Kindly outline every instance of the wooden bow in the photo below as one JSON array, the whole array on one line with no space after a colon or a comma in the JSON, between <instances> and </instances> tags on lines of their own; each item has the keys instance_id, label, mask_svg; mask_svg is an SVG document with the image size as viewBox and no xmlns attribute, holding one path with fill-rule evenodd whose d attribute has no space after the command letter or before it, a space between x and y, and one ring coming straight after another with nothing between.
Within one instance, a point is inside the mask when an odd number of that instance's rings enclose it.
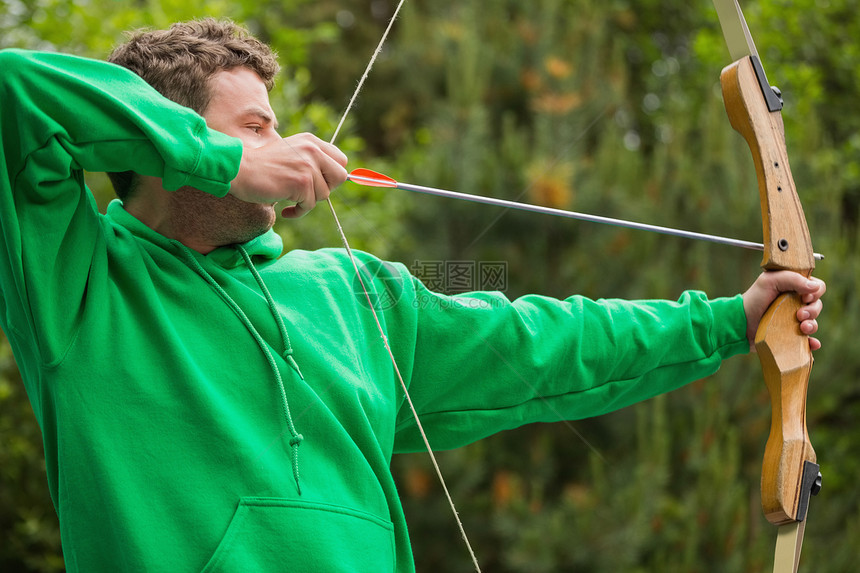
<instances>
[{"instance_id":1,"label":"wooden bow","mask_svg":"<svg viewBox=\"0 0 860 573\"><path fill-rule=\"evenodd\" d=\"M798 294L786 293L776 299L762 319L756 334L755 346L761 362L765 381L771 397L772 421L763 462L761 487L762 505L765 517L779 528L773 573L797 572L809 496L817 493L820 486L819 468L806 428L806 406L807 388L813 360L807 336L800 331L796 314L802 303ZM791 270L809 277L815 266L811 241L806 221L790 170L781 115L782 103L779 92L769 85L736 0L714 0L733 58L744 46L738 46L738 35L733 33L735 10L748 53L724 69L721 74L721 83L725 105L731 124L746 140L752 153L758 180L762 214L764 254L761 266L766 270Z\"/></svg>"}]
</instances>

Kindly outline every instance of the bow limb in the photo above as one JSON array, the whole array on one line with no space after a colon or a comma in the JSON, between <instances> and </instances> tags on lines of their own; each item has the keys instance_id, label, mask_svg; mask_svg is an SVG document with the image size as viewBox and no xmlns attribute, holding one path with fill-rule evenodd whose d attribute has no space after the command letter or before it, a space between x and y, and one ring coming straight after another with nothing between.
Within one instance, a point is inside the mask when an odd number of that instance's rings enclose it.
<instances>
[{"instance_id":1,"label":"bow limb","mask_svg":"<svg viewBox=\"0 0 860 573\"><path fill-rule=\"evenodd\" d=\"M796 571L809 495L815 493L818 470L815 453L808 436L806 421L807 388L813 360L807 336L800 331L796 314L802 303L798 294L786 293L777 298L762 318L756 336L755 344L771 399L772 415L771 427L763 462L761 489L763 512L770 522L781 527L775 571ZM757 56L743 57L723 70L721 80L725 105L733 128L745 138L752 152L758 179L765 247L762 267L766 270L791 270L809 277L814 267L812 245L806 221L790 170L784 137L784 128L779 106L768 105L768 87ZM790 546L793 553L786 558Z\"/></svg>"}]
</instances>

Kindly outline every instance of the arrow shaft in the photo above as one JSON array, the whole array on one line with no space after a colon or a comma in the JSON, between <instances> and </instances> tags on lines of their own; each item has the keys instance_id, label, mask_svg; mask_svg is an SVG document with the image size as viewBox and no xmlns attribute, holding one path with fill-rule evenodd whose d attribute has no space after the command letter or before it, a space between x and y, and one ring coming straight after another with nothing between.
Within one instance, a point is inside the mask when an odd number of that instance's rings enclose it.
<instances>
[{"instance_id":1,"label":"arrow shaft","mask_svg":"<svg viewBox=\"0 0 860 573\"><path fill-rule=\"evenodd\" d=\"M524 211L532 212L621 227L652 232L691 239L700 240L760 251L764 249L764 244L713 235L607 217L534 205L490 197L481 196L435 188L398 182L394 182L388 185L404 190L479 203ZM362 184L378 185L379 180L357 175L350 175L350 179L357 183ZM823 255L816 254L816 258L823 258Z\"/></svg>"}]
</instances>

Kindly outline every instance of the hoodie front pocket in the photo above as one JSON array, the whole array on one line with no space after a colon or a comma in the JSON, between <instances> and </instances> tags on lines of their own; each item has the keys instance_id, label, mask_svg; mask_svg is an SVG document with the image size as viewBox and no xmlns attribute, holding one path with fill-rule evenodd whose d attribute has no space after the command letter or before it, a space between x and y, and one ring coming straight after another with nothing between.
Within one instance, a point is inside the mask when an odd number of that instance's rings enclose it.
<instances>
[{"instance_id":1,"label":"hoodie front pocket","mask_svg":"<svg viewBox=\"0 0 860 573\"><path fill-rule=\"evenodd\" d=\"M389 521L365 512L329 504L274 498L247 497L242 499L222 540L204 569L204 573L253 571L260 573L287 571L294 572L308 572L367 571L380 572L393 571L395 566L393 525Z\"/></svg>"}]
</instances>

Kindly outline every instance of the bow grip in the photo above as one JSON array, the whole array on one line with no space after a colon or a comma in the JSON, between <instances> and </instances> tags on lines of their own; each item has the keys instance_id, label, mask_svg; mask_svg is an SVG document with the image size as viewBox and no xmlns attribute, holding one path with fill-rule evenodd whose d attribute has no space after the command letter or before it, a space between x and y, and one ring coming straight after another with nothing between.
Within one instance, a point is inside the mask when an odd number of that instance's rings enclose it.
<instances>
[{"instance_id":1,"label":"bow grip","mask_svg":"<svg viewBox=\"0 0 860 573\"><path fill-rule=\"evenodd\" d=\"M771 429L764 456L761 489L763 511L769 521L777 525L803 520L805 513L803 475L805 462L815 462L816 458L806 428L806 402L808 382L813 360L807 336L800 331L795 314L802 304L798 295L786 293L777 298L762 318L756 336L756 349L762 364L763 374L771 397L772 413ZM810 276L815 264L809 232L790 170L784 137L784 127L780 111L769 111L763 92L772 89L760 80L765 75L757 58L748 56L726 67L720 75L726 109L732 126L747 141L755 163L762 211L764 254L761 267L766 270L791 270Z\"/></svg>"}]
</instances>

